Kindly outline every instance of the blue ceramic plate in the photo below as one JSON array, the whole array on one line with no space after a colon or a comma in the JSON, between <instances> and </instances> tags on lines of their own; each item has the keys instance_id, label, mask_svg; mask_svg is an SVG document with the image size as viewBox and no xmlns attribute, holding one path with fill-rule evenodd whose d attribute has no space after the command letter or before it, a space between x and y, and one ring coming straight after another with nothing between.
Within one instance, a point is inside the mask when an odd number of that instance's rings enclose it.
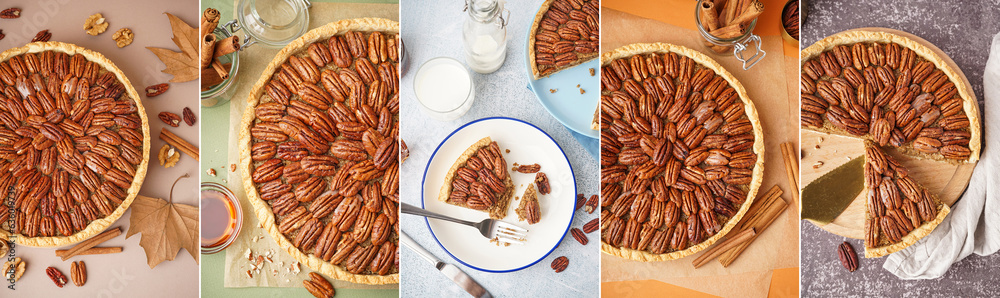
<instances>
[{"instance_id":1,"label":"blue ceramic plate","mask_svg":"<svg viewBox=\"0 0 1000 298\"><path fill-rule=\"evenodd\" d=\"M591 123L600 99L600 59L596 58L587 62L568 69L563 70L552 75L538 80L533 80L530 63L525 59L526 75L529 83L529 87L546 110L561 123L577 133L593 138L598 138L600 131L591 129ZM594 69L595 74L591 77L589 69ZM525 36L530 37L530 26ZM525 57L530 49L525 46ZM580 94L580 89L585 90L584 94ZM553 93L549 90L557 90Z\"/></svg>"}]
</instances>

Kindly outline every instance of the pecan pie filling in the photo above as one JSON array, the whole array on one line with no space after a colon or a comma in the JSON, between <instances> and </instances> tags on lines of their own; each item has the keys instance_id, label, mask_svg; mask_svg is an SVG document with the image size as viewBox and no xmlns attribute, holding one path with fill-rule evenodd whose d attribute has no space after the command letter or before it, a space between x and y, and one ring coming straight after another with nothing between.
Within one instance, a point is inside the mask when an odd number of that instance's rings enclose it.
<instances>
[{"instance_id":1,"label":"pecan pie filling","mask_svg":"<svg viewBox=\"0 0 1000 298\"><path fill-rule=\"evenodd\" d=\"M642 260L664 259L664 255L685 251L667 259L681 257L710 244L702 244L717 234L728 232L727 223L738 221L750 196L757 191L753 186L754 170L759 165L756 131L760 129L752 105L746 106L737 89L727 79L731 77L705 65L687 56L689 49L663 44L626 46L640 49L637 53L621 55L609 61L605 52L602 70L601 127L601 240L621 254L629 254L625 249L661 256Z\"/></svg>"},{"instance_id":2,"label":"pecan pie filling","mask_svg":"<svg viewBox=\"0 0 1000 298\"><path fill-rule=\"evenodd\" d=\"M144 142L148 142L144 117L140 116L140 107L117 75L118 70L105 58L73 45L53 42L40 45L62 49L16 54L0 63L0 140L0 187L5 195L12 188L15 202L17 232L28 237L69 237L85 230L98 219L121 216L120 206L127 206L134 197L146 171L139 166L145 162ZM11 215L5 203L0 209L0 222L7 222ZM68 244L53 240L45 240L55 245ZM92 228L103 230L106 226ZM46 243L31 243L38 246Z\"/></svg>"},{"instance_id":3,"label":"pecan pie filling","mask_svg":"<svg viewBox=\"0 0 1000 298\"><path fill-rule=\"evenodd\" d=\"M254 107L249 133L250 137L251 177L254 186L275 216L276 229L299 251L353 274L365 276L398 274L397 219L399 166L398 161L398 114L397 33L351 30L309 43L281 64L264 87L259 104ZM381 281L359 281L369 283L386 283Z\"/></svg>"}]
</instances>

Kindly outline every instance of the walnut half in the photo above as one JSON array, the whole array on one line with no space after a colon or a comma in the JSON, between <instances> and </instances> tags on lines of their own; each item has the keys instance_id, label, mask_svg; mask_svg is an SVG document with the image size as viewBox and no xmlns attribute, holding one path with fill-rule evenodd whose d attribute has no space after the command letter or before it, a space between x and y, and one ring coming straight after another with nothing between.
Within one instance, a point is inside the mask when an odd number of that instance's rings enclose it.
<instances>
[{"instance_id":1,"label":"walnut half","mask_svg":"<svg viewBox=\"0 0 1000 298\"><path fill-rule=\"evenodd\" d=\"M127 28L122 28L116 31L112 37L116 41L116 45L120 48L122 48L132 43L134 35L131 29Z\"/></svg>"},{"instance_id":2,"label":"walnut half","mask_svg":"<svg viewBox=\"0 0 1000 298\"><path fill-rule=\"evenodd\" d=\"M95 36L104 32L105 32L109 25L104 18L101 13L97 13L88 17L85 22L84 28L89 35Z\"/></svg>"}]
</instances>

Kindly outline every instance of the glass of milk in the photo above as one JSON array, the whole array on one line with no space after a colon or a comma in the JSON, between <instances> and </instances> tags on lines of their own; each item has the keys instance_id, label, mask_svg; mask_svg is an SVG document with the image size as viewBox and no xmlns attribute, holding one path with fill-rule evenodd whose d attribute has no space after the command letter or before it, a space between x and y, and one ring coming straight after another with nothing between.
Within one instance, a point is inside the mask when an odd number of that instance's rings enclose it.
<instances>
[{"instance_id":1,"label":"glass of milk","mask_svg":"<svg viewBox=\"0 0 1000 298\"><path fill-rule=\"evenodd\" d=\"M414 91L423 111L434 119L442 121L451 121L459 118L469 110L474 100L475 94L474 84L470 73L462 63L455 59L448 57L437 57L424 62L417 70L414 81Z\"/></svg>"}]
</instances>

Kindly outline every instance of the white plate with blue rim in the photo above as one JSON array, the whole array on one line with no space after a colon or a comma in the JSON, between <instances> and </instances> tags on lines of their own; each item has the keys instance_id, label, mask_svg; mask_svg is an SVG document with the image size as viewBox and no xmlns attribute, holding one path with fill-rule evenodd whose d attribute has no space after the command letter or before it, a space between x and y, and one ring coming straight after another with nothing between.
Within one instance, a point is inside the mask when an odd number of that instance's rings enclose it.
<instances>
[{"instance_id":1,"label":"white plate with blue rim","mask_svg":"<svg viewBox=\"0 0 1000 298\"><path fill-rule=\"evenodd\" d=\"M570 162L560 146L546 133L539 128L523 120L501 117L478 119L463 125L448 135L434 151L424 172L422 183L422 208L468 221L478 222L489 217L487 213L448 204L438 200L438 195L448 170L463 152L474 143L487 136L498 143L509 170L515 164L539 164L549 180L552 192L546 195L539 194L540 221L532 226L520 220L514 210L520 204L520 200L511 199L506 217L502 220L530 230L523 245L500 246L481 235L477 229L454 223L433 219L425 219L433 237L448 254L461 264L480 271L500 273L517 271L529 267L543 259L552 252L566 235L574 216L576 191L575 177ZM525 174L509 171L515 188L514 197L520 197L529 184L533 182L535 174Z\"/></svg>"}]
</instances>

